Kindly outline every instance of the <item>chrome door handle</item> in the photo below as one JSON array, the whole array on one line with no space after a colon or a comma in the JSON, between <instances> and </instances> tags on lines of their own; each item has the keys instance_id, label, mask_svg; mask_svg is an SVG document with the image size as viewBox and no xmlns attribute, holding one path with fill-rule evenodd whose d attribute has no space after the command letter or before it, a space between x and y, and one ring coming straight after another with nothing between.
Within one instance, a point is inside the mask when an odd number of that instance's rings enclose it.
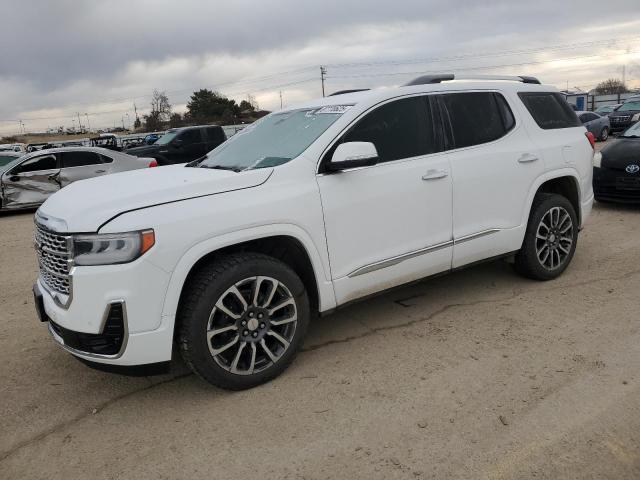
<instances>
[{"instance_id":1,"label":"chrome door handle","mask_svg":"<svg viewBox=\"0 0 640 480\"><path fill-rule=\"evenodd\" d=\"M426 174L422 176L422 180L426 181L431 180L433 180L443 178L448 176L448 172L444 170L443 170L429 169Z\"/></svg>"},{"instance_id":2,"label":"chrome door handle","mask_svg":"<svg viewBox=\"0 0 640 480\"><path fill-rule=\"evenodd\" d=\"M104 173L107 171L105 170L97 170L93 173Z\"/></svg>"},{"instance_id":3,"label":"chrome door handle","mask_svg":"<svg viewBox=\"0 0 640 480\"><path fill-rule=\"evenodd\" d=\"M528 163L537 161L540 158L532 154L526 153L521 155L521 156L518 160L519 163Z\"/></svg>"}]
</instances>

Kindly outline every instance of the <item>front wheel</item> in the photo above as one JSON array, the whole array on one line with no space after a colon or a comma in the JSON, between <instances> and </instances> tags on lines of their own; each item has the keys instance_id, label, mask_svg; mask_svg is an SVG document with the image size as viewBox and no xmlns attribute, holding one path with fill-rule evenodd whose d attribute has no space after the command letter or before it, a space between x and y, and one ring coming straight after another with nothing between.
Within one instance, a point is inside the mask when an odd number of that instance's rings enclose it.
<instances>
[{"instance_id":1,"label":"front wheel","mask_svg":"<svg viewBox=\"0 0 640 480\"><path fill-rule=\"evenodd\" d=\"M515 267L518 272L524 276L538 280L549 280L558 277L566 268L572 259L575 251L578 237L578 222L574 207L566 197L556 194L537 194L534 200L525 236L521 250L516 254Z\"/></svg>"},{"instance_id":2,"label":"front wheel","mask_svg":"<svg viewBox=\"0 0 640 480\"><path fill-rule=\"evenodd\" d=\"M202 267L186 285L178 318L179 328L178 339L183 358L193 371L212 384L231 390L247 389L269 381L284 371L294 358L303 341L310 318L310 309L307 293L301 280L288 266L274 258L256 253L240 253L221 257Z\"/></svg>"}]
</instances>

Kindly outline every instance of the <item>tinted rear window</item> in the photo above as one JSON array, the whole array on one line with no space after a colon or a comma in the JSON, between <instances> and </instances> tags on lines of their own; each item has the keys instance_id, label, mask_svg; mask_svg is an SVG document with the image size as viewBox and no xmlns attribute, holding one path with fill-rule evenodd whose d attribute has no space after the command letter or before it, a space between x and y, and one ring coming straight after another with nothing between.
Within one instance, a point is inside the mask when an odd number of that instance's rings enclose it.
<instances>
[{"instance_id":1,"label":"tinted rear window","mask_svg":"<svg viewBox=\"0 0 640 480\"><path fill-rule=\"evenodd\" d=\"M570 105L566 101L562 94L555 92L523 92L518 94L525 106L536 122L539 127L543 129L553 129L570 128L582 125L580 121Z\"/></svg>"},{"instance_id":2,"label":"tinted rear window","mask_svg":"<svg viewBox=\"0 0 640 480\"><path fill-rule=\"evenodd\" d=\"M515 120L507 102L502 95L491 92L470 92L466 93L455 93L442 95L442 99L450 120L455 148L461 148L490 142L504 136L515 124Z\"/></svg>"}]
</instances>

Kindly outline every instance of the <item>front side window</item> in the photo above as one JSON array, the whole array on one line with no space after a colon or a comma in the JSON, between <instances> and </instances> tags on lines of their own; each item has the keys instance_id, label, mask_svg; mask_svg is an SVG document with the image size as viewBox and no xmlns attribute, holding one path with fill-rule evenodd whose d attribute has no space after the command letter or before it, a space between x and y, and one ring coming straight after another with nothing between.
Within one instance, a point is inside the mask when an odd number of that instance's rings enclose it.
<instances>
[{"instance_id":1,"label":"front side window","mask_svg":"<svg viewBox=\"0 0 640 480\"><path fill-rule=\"evenodd\" d=\"M165 145L171 142L180 132L179 130L172 130L168 131L158 139L155 143L157 145Z\"/></svg>"},{"instance_id":2,"label":"front side window","mask_svg":"<svg viewBox=\"0 0 640 480\"><path fill-rule=\"evenodd\" d=\"M43 156L38 156L27 160L15 168L14 173L24 173L41 171L52 170L57 168L57 160L55 155L45 155Z\"/></svg>"},{"instance_id":3,"label":"front side window","mask_svg":"<svg viewBox=\"0 0 640 480\"><path fill-rule=\"evenodd\" d=\"M286 163L302 153L349 108L347 104L321 107L280 112L269 115L243 129L209 153L204 161L200 162L197 166L207 168L218 168L236 171L272 167Z\"/></svg>"},{"instance_id":4,"label":"front side window","mask_svg":"<svg viewBox=\"0 0 640 480\"><path fill-rule=\"evenodd\" d=\"M100 164L102 163L99 155L93 152L77 151L72 152L64 152L62 155L62 164L63 168L77 167L93 165Z\"/></svg>"},{"instance_id":5,"label":"front side window","mask_svg":"<svg viewBox=\"0 0 640 480\"><path fill-rule=\"evenodd\" d=\"M390 102L379 107L367 114L355 124L329 152L331 155L338 143L355 142L370 142L374 144L378 152L379 162L385 162L424 155L436 152L438 148L434 139L434 125L431 119L428 98L422 96L405 98Z\"/></svg>"},{"instance_id":6,"label":"front side window","mask_svg":"<svg viewBox=\"0 0 640 480\"><path fill-rule=\"evenodd\" d=\"M554 129L569 128L581 126L581 123L571 106L568 104L563 95L557 92L522 92L518 94L523 103L539 127L543 129Z\"/></svg>"},{"instance_id":7,"label":"front side window","mask_svg":"<svg viewBox=\"0 0 640 480\"><path fill-rule=\"evenodd\" d=\"M455 148L461 148L491 142L503 136L515 126L515 120L508 104L502 95L491 92L466 92L462 93L441 94L442 101L448 115L452 131Z\"/></svg>"}]
</instances>

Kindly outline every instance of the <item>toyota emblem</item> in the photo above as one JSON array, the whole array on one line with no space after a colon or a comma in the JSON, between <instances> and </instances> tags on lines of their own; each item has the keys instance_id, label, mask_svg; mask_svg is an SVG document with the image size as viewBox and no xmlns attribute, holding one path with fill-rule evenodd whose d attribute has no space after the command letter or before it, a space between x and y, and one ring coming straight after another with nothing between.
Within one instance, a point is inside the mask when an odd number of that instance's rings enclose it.
<instances>
[{"instance_id":1,"label":"toyota emblem","mask_svg":"<svg viewBox=\"0 0 640 480\"><path fill-rule=\"evenodd\" d=\"M632 174L638 173L640 170L640 166L636 164L631 164L626 167L626 172Z\"/></svg>"}]
</instances>

